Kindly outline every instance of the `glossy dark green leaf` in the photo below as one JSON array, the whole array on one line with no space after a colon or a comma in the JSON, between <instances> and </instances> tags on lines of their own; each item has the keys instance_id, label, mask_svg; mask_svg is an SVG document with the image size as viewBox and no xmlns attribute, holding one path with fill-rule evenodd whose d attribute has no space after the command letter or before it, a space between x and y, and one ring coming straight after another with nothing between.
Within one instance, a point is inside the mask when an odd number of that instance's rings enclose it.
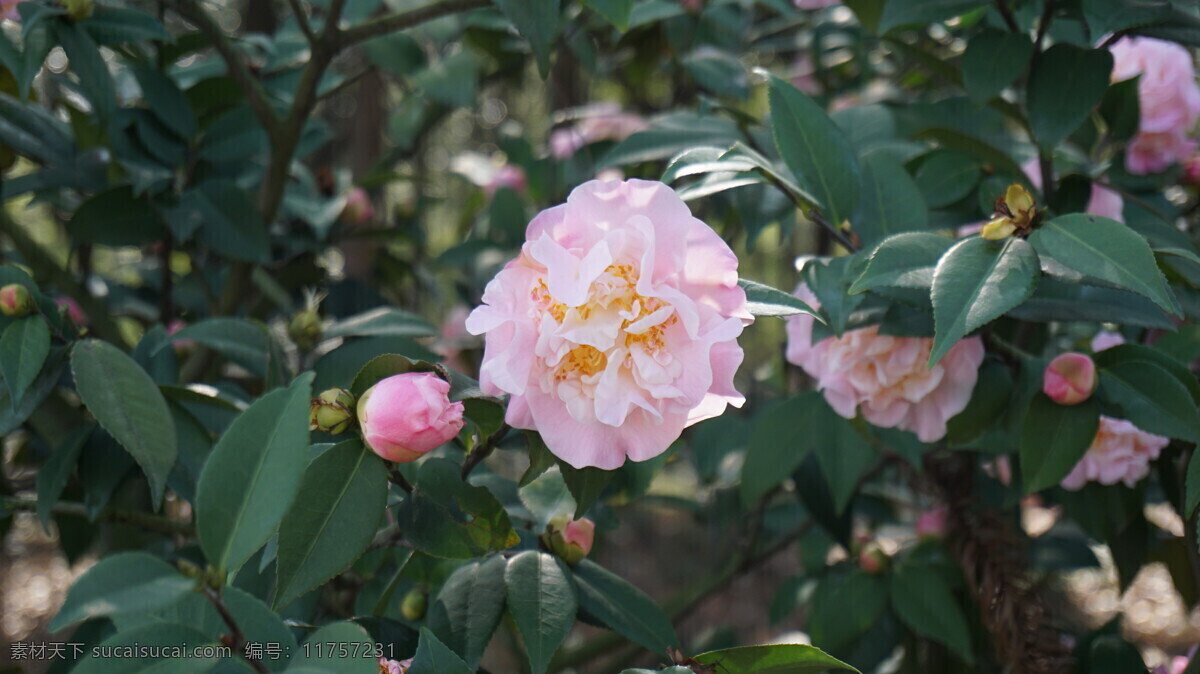
<instances>
[{"instance_id":1,"label":"glossy dark green leaf","mask_svg":"<svg viewBox=\"0 0 1200 674\"><path fill-rule=\"evenodd\" d=\"M312 373L304 373L287 388L275 390L259 399L237 418L220 438L203 470L197 489L196 526L201 545L211 563L229 572L237 571L275 532L298 490L307 461L302 458L308 445L308 418Z\"/></svg>"},{"instance_id":2,"label":"glossy dark green leaf","mask_svg":"<svg viewBox=\"0 0 1200 674\"><path fill-rule=\"evenodd\" d=\"M511 547L520 541L501 505L487 488L464 483L460 476L460 465L442 458L428 458L420 464L414 483L414 493L400 504L396 520L414 547L430 556L446 558L470 558Z\"/></svg>"},{"instance_id":3,"label":"glossy dark green leaf","mask_svg":"<svg viewBox=\"0 0 1200 674\"><path fill-rule=\"evenodd\" d=\"M378 674L379 670L374 641L364 628L352 622L343 621L328 624L311 634L298 649L288 670L299 670L332 674Z\"/></svg>"},{"instance_id":4,"label":"glossy dark green leaf","mask_svg":"<svg viewBox=\"0 0 1200 674\"><path fill-rule=\"evenodd\" d=\"M508 609L522 638L532 674L545 674L551 658L574 624L577 607L576 592L561 560L540 551L532 550L518 554L510 560L505 571L505 583Z\"/></svg>"},{"instance_id":5,"label":"glossy dark green leaf","mask_svg":"<svg viewBox=\"0 0 1200 674\"><path fill-rule=\"evenodd\" d=\"M823 321L816 310L793 295L767 285L745 279L739 279L739 285L746 291L747 305L747 311L755 316L786 316L800 314L806 314L811 315L819 321Z\"/></svg>"},{"instance_id":6,"label":"glossy dark green leaf","mask_svg":"<svg viewBox=\"0 0 1200 674\"><path fill-rule=\"evenodd\" d=\"M1083 457L1094 439L1099 426L1099 410L1094 397L1078 405L1059 405L1040 391L1031 401L1023 419L1020 440L1021 467L1024 486L1027 492L1034 492L1059 484Z\"/></svg>"},{"instance_id":7,"label":"glossy dark green leaf","mask_svg":"<svg viewBox=\"0 0 1200 674\"><path fill-rule=\"evenodd\" d=\"M881 577L868 574L855 566L843 565L828 570L820 579L812 593L809 606L809 629L814 644L829 651L843 652L866 633L881 616L887 605L887 582ZM854 611L846 611L847 606L857 607Z\"/></svg>"},{"instance_id":8,"label":"glossy dark green leaf","mask_svg":"<svg viewBox=\"0 0 1200 674\"><path fill-rule=\"evenodd\" d=\"M897 565L890 586L890 596L892 607L901 620L917 633L945 645L957 656L968 663L974 661L967 618L940 570L935 567L911 558Z\"/></svg>"},{"instance_id":9,"label":"glossy dark green leaf","mask_svg":"<svg viewBox=\"0 0 1200 674\"><path fill-rule=\"evenodd\" d=\"M982 169L975 157L960 150L936 150L923 160L916 171L915 182L928 205L933 208L941 208L959 201L971 194L982 178ZM902 208L904 204L894 204L893 207Z\"/></svg>"},{"instance_id":10,"label":"glossy dark green leaf","mask_svg":"<svg viewBox=\"0 0 1200 674\"><path fill-rule=\"evenodd\" d=\"M831 224L838 225L851 216L858 201L861 181L860 171L854 150L842 132L817 103L784 80L772 76L769 85L769 95L772 134L782 157L801 187L818 200L817 206Z\"/></svg>"},{"instance_id":11,"label":"glossy dark green leaf","mask_svg":"<svg viewBox=\"0 0 1200 674\"><path fill-rule=\"evenodd\" d=\"M141 87L143 99L148 107L162 123L184 141L190 141L197 132L197 120L187 99L176 83L171 78L157 70L143 67L133 70Z\"/></svg>"},{"instance_id":12,"label":"glossy dark green leaf","mask_svg":"<svg viewBox=\"0 0 1200 674\"><path fill-rule=\"evenodd\" d=\"M169 41L171 38L160 21L145 12L132 8L97 5L93 9L92 16L79 23L95 41L102 45L108 45L147 40L158 40Z\"/></svg>"},{"instance_id":13,"label":"glossy dark green leaf","mask_svg":"<svg viewBox=\"0 0 1200 674\"><path fill-rule=\"evenodd\" d=\"M49 531L53 508L67 484L85 443L94 429L94 425L90 424L73 431L62 444L55 448L49 459L38 470L36 479L37 493L37 515L44 528Z\"/></svg>"},{"instance_id":14,"label":"glossy dark green leaf","mask_svg":"<svg viewBox=\"0 0 1200 674\"><path fill-rule=\"evenodd\" d=\"M1095 323L1115 321L1132 326L1169 329L1175 327L1170 317L1147 299L1131 292L1116 289L1069 283L1050 277L1043 276L1034 294L1021 305L1010 311L1008 315L1022 320L1048 322L1080 321Z\"/></svg>"},{"instance_id":15,"label":"glossy dark green leaf","mask_svg":"<svg viewBox=\"0 0 1200 674\"><path fill-rule=\"evenodd\" d=\"M138 246L163 238L167 232L147 198L135 196L131 188L127 186L121 186L96 194L80 205L67 225L67 229L75 241L110 246Z\"/></svg>"},{"instance_id":16,"label":"glossy dark green leaf","mask_svg":"<svg viewBox=\"0 0 1200 674\"><path fill-rule=\"evenodd\" d=\"M1083 48L1061 42L1053 46L1039 57L1033 67L1027 89L1030 126L1039 145L1046 150L1051 150L1078 128L1100 102L1109 84L1113 61L1112 56L1108 50Z\"/></svg>"},{"instance_id":17,"label":"glossy dark green leaf","mask_svg":"<svg viewBox=\"0 0 1200 674\"><path fill-rule=\"evenodd\" d=\"M578 506L557 466L553 466L527 484L520 487L518 492L521 502L534 516L534 531L539 532L545 529L549 522L556 517L563 516L574 518Z\"/></svg>"},{"instance_id":18,"label":"glossy dark green leaf","mask_svg":"<svg viewBox=\"0 0 1200 674\"><path fill-rule=\"evenodd\" d=\"M50 351L50 332L45 320L40 315L33 315L12 322L5 328L0 336L0 372L3 376L11 399L19 402L37 377Z\"/></svg>"},{"instance_id":19,"label":"glossy dark green leaf","mask_svg":"<svg viewBox=\"0 0 1200 674\"><path fill-rule=\"evenodd\" d=\"M947 422L947 441L952 444L960 444L969 442L977 438L990 427L1002 419L1012 401L1013 389L1013 379L1008 367L996 361L985 361L979 372L978 379L970 400L966 408Z\"/></svg>"},{"instance_id":20,"label":"glossy dark green leaf","mask_svg":"<svg viewBox=\"0 0 1200 674\"><path fill-rule=\"evenodd\" d=\"M731 674L815 674L832 670L843 670L854 672L858 670L812 646L799 644L773 644L760 646L744 646L711 651L694 657L701 664L718 665Z\"/></svg>"},{"instance_id":21,"label":"glossy dark green leaf","mask_svg":"<svg viewBox=\"0 0 1200 674\"><path fill-rule=\"evenodd\" d=\"M409 670L408 674L472 674L475 670L464 662L449 648L441 642L437 638L428 628L422 627L420 631L420 638L418 647L413 660L413 665Z\"/></svg>"},{"instance_id":22,"label":"glossy dark green leaf","mask_svg":"<svg viewBox=\"0 0 1200 674\"><path fill-rule=\"evenodd\" d=\"M605 488L613 478L614 472L592 467L579 469L571 466L564 461L559 460L558 464L564 480L576 502L576 518L584 516L591 507L601 496Z\"/></svg>"},{"instance_id":23,"label":"glossy dark green leaf","mask_svg":"<svg viewBox=\"0 0 1200 674\"><path fill-rule=\"evenodd\" d=\"M90 339L75 343L71 357L71 367L75 377L76 389L84 403L103 428L115 438L141 466L149 480L154 501L160 503L167 478L175 463L177 455L176 432L168 407L156 384L138 364L118 348L104 341Z\"/></svg>"},{"instance_id":24,"label":"glossy dark green leaf","mask_svg":"<svg viewBox=\"0 0 1200 674\"><path fill-rule=\"evenodd\" d=\"M864 247L869 247L892 235L926 229L929 225L928 205L917 183L897 160L882 151L870 152L862 158L862 186L860 191L858 208L852 221L854 230L859 236Z\"/></svg>"},{"instance_id":25,"label":"glossy dark green leaf","mask_svg":"<svg viewBox=\"0 0 1200 674\"><path fill-rule=\"evenodd\" d=\"M1137 133L1140 119L1140 106L1138 92L1138 84L1141 78L1135 77L1111 85L1106 92L1100 104L1099 111L1107 126L1109 135L1116 141L1126 141L1130 139Z\"/></svg>"},{"instance_id":26,"label":"glossy dark green leaf","mask_svg":"<svg viewBox=\"0 0 1200 674\"><path fill-rule=\"evenodd\" d=\"M968 94L975 103L981 105L1000 93L1024 71L1032 54L1033 46L1027 34L988 29L972 37L968 43L962 59L963 81Z\"/></svg>"},{"instance_id":27,"label":"glossy dark green leaf","mask_svg":"<svg viewBox=\"0 0 1200 674\"><path fill-rule=\"evenodd\" d=\"M984 0L889 0L884 8L879 27L879 33L885 33L893 28L901 26L943 21L976 9L987 4Z\"/></svg>"},{"instance_id":28,"label":"glossy dark green leaf","mask_svg":"<svg viewBox=\"0 0 1200 674\"><path fill-rule=\"evenodd\" d=\"M264 262L269 258L270 250L267 228L249 195L235 184L224 180L208 180L183 194L179 207L182 211L173 217L198 218L200 223L195 236L202 242L217 252L231 259L253 262Z\"/></svg>"},{"instance_id":29,"label":"glossy dark green leaf","mask_svg":"<svg viewBox=\"0 0 1200 674\"><path fill-rule=\"evenodd\" d=\"M1200 414L1187 388L1165 369L1152 361L1126 361L1100 369L1100 394L1105 402L1119 410L1122 416L1144 431L1200 443Z\"/></svg>"},{"instance_id":30,"label":"glossy dark green leaf","mask_svg":"<svg viewBox=\"0 0 1200 674\"><path fill-rule=\"evenodd\" d=\"M818 299L821 314L825 317L825 326L818 326L838 336L844 333L851 315L861 305L865 298L862 294L849 294L849 287L855 278L860 276L866 261L862 254L830 258L814 258L807 261L801 270L801 279Z\"/></svg>"},{"instance_id":31,"label":"glossy dark green leaf","mask_svg":"<svg viewBox=\"0 0 1200 674\"><path fill-rule=\"evenodd\" d=\"M561 0L495 0L496 5L502 9L518 31L529 43L536 58L540 72L545 77L549 75L550 67L550 56L559 32L559 16L561 9Z\"/></svg>"},{"instance_id":32,"label":"glossy dark green leaf","mask_svg":"<svg viewBox=\"0 0 1200 674\"><path fill-rule=\"evenodd\" d=\"M193 627L176 624L158 623L119 633L94 646L100 651L85 649L85 655L71 671L83 674L128 674L145 673L164 674L170 672L202 674L214 668L219 662L215 649L209 650L213 655L206 657L187 655L180 657L169 657L173 650L185 644L191 648L220 645L217 640L209 638L203 633ZM125 652L134 653L135 657L89 657L96 652Z\"/></svg>"},{"instance_id":33,"label":"glossy dark green leaf","mask_svg":"<svg viewBox=\"0 0 1200 674\"><path fill-rule=\"evenodd\" d=\"M585 0L585 4L600 14L620 31L628 31L631 13L635 4L633 0Z\"/></svg>"},{"instance_id":34,"label":"glossy dark green leaf","mask_svg":"<svg viewBox=\"0 0 1200 674\"><path fill-rule=\"evenodd\" d=\"M657 654L666 654L668 647L677 647L680 643L670 620L660 607L647 595L632 584L588 559L584 559L573 567L573 575L578 592L579 607L621 635Z\"/></svg>"},{"instance_id":35,"label":"glossy dark green leaf","mask_svg":"<svg viewBox=\"0 0 1200 674\"><path fill-rule=\"evenodd\" d=\"M1133 343L1120 344L1103 350L1095 354L1094 361L1099 368L1103 369L1122 362L1135 361L1150 361L1168 372L1188 390L1194 402L1200 405L1200 382L1195 374L1190 371L1183 361L1170 354L1157 343L1154 347Z\"/></svg>"},{"instance_id":36,"label":"glossy dark green leaf","mask_svg":"<svg viewBox=\"0 0 1200 674\"><path fill-rule=\"evenodd\" d=\"M426 320L412 313L391 307L380 307L366 312L339 320L325 330L323 336L327 338L351 336L366 336L421 337L437 335L437 329Z\"/></svg>"},{"instance_id":37,"label":"glossy dark green leaf","mask_svg":"<svg viewBox=\"0 0 1200 674\"><path fill-rule=\"evenodd\" d=\"M388 488L387 475L381 460L357 439L342 441L312 461L305 470L298 492L304 495L285 514L279 526L277 579L274 607L285 606L312 588L326 581L354 562L370 544L385 507Z\"/></svg>"},{"instance_id":38,"label":"glossy dark green leaf","mask_svg":"<svg viewBox=\"0 0 1200 674\"><path fill-rule=\"evenodd\" d=\"M171 604L194 590L196 581L183 575L160 558L141 552L122 552L103 558L72 585L62 607L51 623L51 631L57 631L71 624L96 617L151 611Z\"/></svg>"},{"instance_id":39,"label":"glossy dark green leaf","mask_svg":"<svg viewBox=\"0 0 1200 674\"><path fill-rule=\"evenodd\" d=\"M492 555L468 563L455 570L440 589L430 608L428 622L429 627L450 649L459 654L470 667L476 668L497 627L505 605L505 571L508 563L502 555Z\"/></svg>"},{"instance_id":40,"label":"glossy dark green leaf","mask_svg":"<svg viewBox=\"0 0 1200 674\"><path fill-rule=\"evenodd\" d=\"M1147 297L1168 313L1179 314L1178 306L1155 260L1152 250L1144 238L1122 223L1100 216L1084 214L1070 214L1053 219L1034 231L1029 240L1039 254L1053 258L1069 268Z\"/></svg>"},{"instance_id":41,"label":"glossy dark green leaf","mask_svg":"<svg viewBox=\"0 0 1200 674\"><path fill-rule=\"evenodd\" d=\"M80 88L92 106L93 112L102 124L108 124L117 110L116 85L97 44L81 25L71 22L61 21L54 24L54 32L69 61L70 69L78 76Z\"/></svg>"},{"instance_id":42,"label":"glossy dark green leaf","mask_svg":"<svg viewBox=\"0 0 1200 674\"><path fill-rule=\"evenodd\" d=\"M881 242L872 253L863 272L848 289L852 293L859 293L879 287L928 288L932 286L934 273L939 259L956 243L953 239L939 234L920 232L909 232L891 236Z\"/></svg>"},{"instance_id":43,"label":"glossy dark green leaf","mask_svg":"<svg viewBox=\"0 0 1200 674\"><path fill-rule=\"evenodd\" d=\"M933 347L929 359L930 365L936 363L964 336L1020 304L1032 294L1040 276L1038 256L1026 241L1012 237L1003 241L990 241L980 238L969 238L956 244L939 261L934 274L931 294L936 328Z\"/></svg>"},{"instance_id":44,"label":"glossy dark green leaf","mask_svg":"<svg viewBox=\"0 0 1200 674\"><path fill-rule=\"evenodd\" d=\"M187 340L191 340L217 351L234 363L246 369L257 376L265 376L269 357L269 336L264 326L246 319L221 317L203 320L186 327L171 336L171 343ZM169 347L165 343L160 349Z\"/></svg>"}]
</instances>

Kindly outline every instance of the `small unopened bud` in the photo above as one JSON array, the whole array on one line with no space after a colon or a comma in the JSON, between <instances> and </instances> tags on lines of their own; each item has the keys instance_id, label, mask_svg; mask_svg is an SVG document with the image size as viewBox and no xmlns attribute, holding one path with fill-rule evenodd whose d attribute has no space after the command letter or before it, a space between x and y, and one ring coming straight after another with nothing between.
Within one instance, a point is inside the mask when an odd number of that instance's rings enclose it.
<instances>
[{"instance_id":1,"label":"small unopened bud","mask_svg":"<svg viewBox=\"0 0 1200 674\"><path fill-rule=\"evenodd\" d=\"M1097 388L1098 379L1094 362L1087 355L1079 353L1064 353L1053 359L1044 371L1043 382L1043 392L1055 402L1062 405L1075 405L1086 401Z\"/></svg>"},{"instance_id":2,"label":"small unopened bud","mask_svg":"<svg viewBox=\"0 0 1200 674\"><path fill-rule=\"evenodd\" d=\"M73 21L83 21L91 16L94 8L92 0L65 0L68 17Z\"/></svg>"},{"instance_id":3,"label":"small unopened bud","mask_svg":"<svg viewBox=\"0 0 1200 674\"><path fill-rule=\"evenodd\" d=\"M346 202L340 218L348 224L363 224L373 220L375 213L370 197L363 188L355 186L351 188L347 194Z\"/></svg>"},{"instance_id":4,"label":"small unopened bud","mask_svg":"<svg viewBox=\"0 0 1200 674\"><path fill-rule=\"evenodd\" d=\"M0 289L0 310L5 316L17 318L23 317L31 313L35 306L32 295L25 286L18 284L9 284Z\"/></svg>"},{"instance_id":5,"label":"small unopened bud","mask_svg":"<svg viewBox=\"0 0 1200 674\"><path fill-rule=\"evenodd\" d=\"M419 587L415 587L404 596L401 605L401 614L408 620L413 621L417 621L425 616L427 605L427 596L425 591Z\"/></svg>"},{"instance_id":6,"label":"small unopened bud","mask_svg":"<svg viewBox=\"0 0 1200 674\"><path fill-rule=\"evenodd\" d=\"M348 389L334 388L323 392L316 398L312 399L310 409L310 431L319 430L334 435L342 433L349 429L353 423L355 418L354 410L355 398Z\"/></svg>"},{"instance_id":7,"label":"small unopened bud","mask_svg":"<svg viewBox=\"0 0 1200 674\"><path fill-rule=\"evenodd\" d=\"M288 326L288 335L295 345L302 351L310 351L320 342L323 332L321 318L315 309L309 308L295 314Z\"/></svg>"},{"instance_id":8,"label":"small unopened bud","mask_svg":"<svg viewBox=\"0 0 1200 674\"><path fill-rule=\"evenodd\" d=\"M590 552L594 539L594 524L591 520L584 518L573 520L566 516L560 516L552 519L542 537L543 543L554 554L569 564L575 564L587 556Z\"/></svg>"},{"instance_id":9,"label":"small unopened bud","mask_svg":"<svg viewBox=\"0 0 1200 674\"><path fill-rule=\"evenodd\" d=\"M947 506L940 506L921 512L915 525L915 532L919 539L931 540L942 539L945 535L947 524L948 510Z\"/></svg>"},{"instance_id":10,"label":"small unopened bud","mask_svg":"<svg viewBox=\"0 0 1200 674\"><path fill-rule=\"evenodd\" d=\"M877 542L872 541L863 546L859 553L858 562L861 569L868 574L873 575L878 575L882 573L887 569L890 559L888 555Z\"/></svg>"}]
</instances>

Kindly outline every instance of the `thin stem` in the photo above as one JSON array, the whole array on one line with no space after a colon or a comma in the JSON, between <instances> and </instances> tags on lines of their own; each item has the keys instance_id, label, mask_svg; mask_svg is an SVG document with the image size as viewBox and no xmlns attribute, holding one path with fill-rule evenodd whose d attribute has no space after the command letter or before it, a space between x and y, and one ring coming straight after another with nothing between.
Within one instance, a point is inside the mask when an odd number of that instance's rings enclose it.
<instances>
[{"instance_id":1,"label":"thin stem","mask_svg":"<svg viewBox=\"0 0 1200 674\"><path fill-rule=\"evenodd\" d=\"M1007 0L996 0L996 6L1010 32L1019 33L1020 29L1011 9L1008 4Z\"/></svg>"},{"instance_id":2,"label":"thin stem","mask_svg":"<svg viewBox=\"0 0 1200 674\"><path fill-rule=\"evenodd\" d=\"M337 47L342 48L399 30L407 29L434 19L460 12L487 6L491 4L490 0L442 0L416 9L393 13L340 32Z\"/></svg>"},{"instance_id":3,"label":"thin stem","mask_svg":"<svg viewBox=\"0 0 1200 674\"><path fill-rule=\"evenodd\" d=\"M510 428L507 423L502 423L499 429L491 435L467 455L462 468L461 477L465 481L475 467L490 455L502 438L506 435Z\"/></svg>"},{"instance_id":4,"label":"thin stem","mask_svg":"<svg viewBox=\"0 0 1200 674\"><path fill-rule=\"evenodd\" d=\"M291 9L303 34L311 45L316 43L318 38L309 21L306 13L299 0L288 0Z\"/></svg>"},{"instance_id":5,"label":"thin stem","mask_svg":"<svg viewBox=\"0 0 1200 674\"><path fill-rule=\"evenodd\" d=\"M242 657L256 672L265 673L270 671L259 659L251 657L245 650L246 640L243 632L226 606L219 592L213 588L205 586L202 591L212 604L230 631L228 647L236 654Z\"/></svg>"},{"instance_id":6,"label":"thin stem","mask_svg":"<svg viewBox=\"0 0 1200 674\"><path fill-rule=\"evenodd\" d=\"M400 471L393 465L388 465L388 472L389 480L403 489L407 492L411 494L414 490L412 486Z\"/></svg>"},{"instance_id":7,"label":"thin stem","mask_svg":"<svg viewBox=\"0 0 1200 674\"><path fill-rule=\"evenodd\" d=\"M191 524L162 516L139 511L105 508L98 513L94 519L117 523L126 524L157 533L186 536L190 537L195 534ZM37 512L37 499L4 496L0 498L0 507L8 510ZM54 514L73 516L92 519L86 506L82 503L58 501L52 508Z\"/></svg>"}]
</instances>

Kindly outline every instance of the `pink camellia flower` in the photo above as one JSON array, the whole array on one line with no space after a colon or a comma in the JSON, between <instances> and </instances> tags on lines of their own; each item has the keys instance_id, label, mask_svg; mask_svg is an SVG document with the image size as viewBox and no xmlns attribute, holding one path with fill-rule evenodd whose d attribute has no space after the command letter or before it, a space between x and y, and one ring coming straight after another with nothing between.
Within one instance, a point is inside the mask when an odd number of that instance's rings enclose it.
<instances>
[{"instance_id":1,"label":"pink camellia flower","mask_svg":"<svg viewBox=\"0 0 1200 674\"><path fill-rule=\"evenodd\" d=\"M604 140L620 141L636 133L645 129L648 125L644 118L636 114L624 112L617 103L602 103L582 112L580 119L574 124L557 129L551 133L550 140L551 155L558 159L567 159L584 146Z\"/></svg>"},{"instance_id":2,"label":"pink camellia flower","mask_svg":"<svg viewBox=\"0 0 1200 674\"><path fill-rule=\"evenodd\" d=\"M65 310L69 318L78 326L87 326L89 323L89 318L77 301L70 297L62 296L55 299L56 305Z\"/></svg>"},{"instance_id":3,"label":"pink camellia flower","mask_svg":"<svg viewBox=\"0 0 1200 674\"><path fill-rule=\"evenodd\" d=\"M499 189L506 188L523 193L527 188L527 176L523 167L508 162L500 156L493 157L477 152L462 152L451 161L451 169L463 176L479 187L490 197Z\"/></svg>"},{"instance_id":4,"label":"pink camellia flower","mask_svg":"<svg viewBox=\"0 0 1200 674\"><path fill-rule=\"evenodd\" d=\"M346 202L341 215L341 219L348 224L364 224L372 220L375 216L375 211L369 195L362 187L354 186L347 193Z\"/></svg>"},{"instance_id":5,"label":"pink camellia flower","mask_svg":"<svg viewBox=\"0 0 1200 674\"><path fill-rule=\"evenodd\" d=\"M1084 354L1071 352L1058 355L1050 362L1043 373L1043 392L1056 403L1062 405L1076 405L1088 400L1098 385L1098 379L1095 364L1091 358Z\"/></svg>"},{"instance_id":6,"label":"pink camellia flower","mask_svg":"<svg viewBox=\"0 0 1200 674\"><path fill-rule=\"evenodd\" d=\"M976 383L984 352L981 338L973 337L960 340L932 369L926 366L932 347L933 339L918 337L892 337L879 334L877 325L848 331L840 337L829 337L812 344L813 317L805 313L788 317L786 360L799 366L815 379L826 400L838 415L850 419L860 411L867 421L879 427L896 428L914 432L922 442L932 442L946 436L947 421L966 407ZM794 293L814 308L818 306L817 297L802 283Z\"/></svg>"},{"instance_id":7,"label":"pink camellia flower","mask_svg":"<svg viewBox=\"0 0 1200 674\"><path fill-rule=\"evenodd\" d=\"M1153 670L1151 674L1184 674L1190 661L1187 657L1181 656L1176 656L1167 664L1160 665Z\"/></svg>"},{"instance_id":8,"label":"pink camellia flower","mask_svg":"<svg viewBox=\"0 0 1200 674\"><path fill-rule=\"evenodd\" d=\"M1124 336L1117 332L1101 330L1092 339L1090 346L1093 352L1097 352L1126 343Z\"/></svg>"},{"instance_id":9,"label":"pink camellia flower","mask_svg":"<svg viewBox=\"0 0 1200 674\"><path fill-rule=\"evenodd\" d=\"M1200 116L1200 87L1196 82L1196 74L1191 54L1186 48L1171 42L1143 37L1123 37L1110 47L1114 60L1112 81L1123 81L1139 75L1138 87L1140 117L1138 134L1126 150L1126 169L1132 173L1139 174L1159 172L1173 164L1187 159L1196 149L1196 142L1188 137Z\"/></svg>"},{"instance_id":10,"label":"pink camellia flower","mask_svg":"<svg viewBox=\"0 0 1200 674\"><path fill-rule=\"evenodd\" d=\"M557 556L561 558L569 564L575 564L584 558L590 553L594 540L595 528L594 524L590 519L584 518L573 520L565 515L554 518L548 525L543 537L546 546Z\"/></svg>"},{"instance_id":11,"label":"pink camellia flower","mask_svg":"<svg viewBox=\"0 0 1200 674\"><path fill-rule=\"evenodd\" d=\"M19 21L20 17L17 7L23 0L0 0L0 21L8 20Z\"/></svg>"},{"instance_id":12,"label":"pink camellia flower","mask_svg":"<svg viewBox=\"0 0 1200 674\"><path fill-rule=\"evenodd\" d=\"M1148 475L1150 462L1158 458L1161 451L1169 442L1168 438L1142 431L1129 421L1101 415L1098 431L1086 454L1061 482L1063 488L1074 491L1080 489L1089 481L1096 481L1107 486L1122 482L1130 488Z\"/></svg>"},{"instance_id":13,"label":"pink camellia flower","mask_svg":"<svg viewBox=\"0 0 1200 674\"><path fill-rule=\"evenodd\" d=\"M507 188L517 192L524 192L527 188L527 178L525 170L518 165L507 163L498 168L495 173L484 187L485 192L491 197L499 188Z\"/></svg>"},{"instance_id":14,"label":"pink camellia flower","mask_svg":"<svg viewBox=\"0 0 1200 674\"><path fill-rule=\"evenodd\" d=\"M463 417L464 405L460 402L449 402L448 395L451 385L435 374L424 371L391 376L380 381L361 396L358 402L357 414L364 441L380 458L399 463L410 462L454 438L464 425Z\"/></svg>"},{"instance_id":15,"label":"pink camellia flower","mask_svg":"<svg viewBox=\"0 0 1200 674\"><path fill-rule=\"evenodd\" d=\"M379 670L380 674L406 674L413 665L413 657L402 661L390 660L386 658L380 657L378 663Z\"/></svg>"},{"instance_id":16,"label":"pink camellia flower","mask_svg":"<svg viewBox=\"0 0 1200 674\"><path fill-rule=\"evenodd\" d=\"M616 469L628 458L640 462L661 454L691 424L721 414L729 403L739 407L745 400L734 388L733 377L744 356L736 341L750 317L744 292L737 284L737 257L714 231L692 216L686 204L664 183L631 179L623 182L588 181L571 192L566 203L541 212L528 226L522 251L487 285L482 304L466 320L469 333L486 335L480 382L485 393L511 395L506 418L511 427L538 430L552 452L573 466Z\"/></svg>"},{"instance_id":17,"label":"pink camellia flower","mask_svg":"<svg viewBox=\"0 0 1200 674\"><path fill-rule=\"evenodd\" d=\"M921 513L915 524L915 534L922 539L940 539L945 535L949 510L947 506L942 505L932 508Z\"/></svg>"}]
</instances>

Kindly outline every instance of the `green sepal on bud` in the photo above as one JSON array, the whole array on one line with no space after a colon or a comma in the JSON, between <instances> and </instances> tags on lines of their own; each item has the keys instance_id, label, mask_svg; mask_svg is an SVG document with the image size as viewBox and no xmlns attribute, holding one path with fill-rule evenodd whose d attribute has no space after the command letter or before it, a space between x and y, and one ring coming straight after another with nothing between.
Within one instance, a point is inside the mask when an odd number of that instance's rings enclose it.
<instances>
[{"instance_id":1,"label":"green sepal on bud","mask_svg":"<svg viewBox=\"0 0 1200 674\"><path fill-rule=\"evenodd\" d=\"M427 595L424 589L420 587L415 587L406 594L401 603L400 611L404 618L410 621L417 621L422 619L425 615L427 607Z\"/></svg>"},{"instance_id":2,"label":"green sepal on bud","mask_svg":"<svg viewBox=\"0 0 1200 674\"><path fill-rule=\"evenodd\" d=\"M569 564L576 564L589 554L594 541L594 523L585 517L574 521L569 516L561 515L551 520L542 536L542 542L549 551Z\"/></svg>"},{"instance_id":3,"label":"green sepal on bud","mask_svg":"<svg viewBox=\"0 0 1200 674\"><path fill-rule=\"evenodd\" d=\"M0 312L9 317L20 318L28 315L34 311L36 305L31 293L24 285L14 283L0 287Z\"/></svg>"},{"instance_id":4,"label":"green sepal on bud","mask_svg":"<svg viewBox=\"0 0 1200 674\"><path fill-rule=\"evenodd\" d=\"M311 400L310 415L310 432L319 430L334 435L341 434L348 430L355 423L355 399L349 390L339 388L332 388L323 392Z\"/></svg>"},{"instance_id":5,"label":"green sepal on bud","mask_svg":"<svg viewBox=\"0 0 1200 674\"><path fill-rule=\"evenodd\" d=\"M288 325L288 336L301 351L311 351L321 340L323 332L322 321L318 312L313 308L307 308L295 314Z\"/></svg>"}]
</instances>

